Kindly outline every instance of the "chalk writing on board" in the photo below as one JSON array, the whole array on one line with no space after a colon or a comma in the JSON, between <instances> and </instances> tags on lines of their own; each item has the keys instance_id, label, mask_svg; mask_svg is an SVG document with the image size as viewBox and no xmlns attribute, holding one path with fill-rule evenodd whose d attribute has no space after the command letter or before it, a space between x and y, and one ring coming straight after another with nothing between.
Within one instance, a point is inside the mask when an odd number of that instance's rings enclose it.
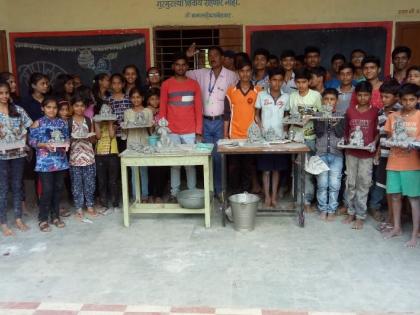
<instances>
[{"instance_id":1,"label":"chalk writing on board","mask_svg":"<svg viewBox=\"0 0 420 315\"><path fill-rule=\"evenodd\" d=\"M240 5L240 0L156 0L156 7L159 9L168 9L180 7L236 7Z\"/></svg>"},{"instance_id":2,"label":"chalk writing on board","mask_svg":"<svg viewBox=\"0 0 420 315\"><path fill-rule=\"evenodd\" d=\"M45 61L37 61L35 62L18 66L19 79L21 86L27 84L32 73L39 72L45 74L49 77L51 83L53 83L58 75L62 73L67 73L63 68L56 64L51 62Z\"/></svg>"}]
</instances>

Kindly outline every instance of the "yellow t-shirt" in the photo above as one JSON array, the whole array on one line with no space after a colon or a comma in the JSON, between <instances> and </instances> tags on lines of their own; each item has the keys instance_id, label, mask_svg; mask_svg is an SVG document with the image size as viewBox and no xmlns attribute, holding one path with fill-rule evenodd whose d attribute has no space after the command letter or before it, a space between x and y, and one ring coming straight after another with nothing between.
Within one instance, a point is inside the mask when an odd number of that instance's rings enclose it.
<instances>
[{"instance_id":1,"label":"yellow t-shirt","mask_svg":"<svg viewBox=\"0 0 420 315\"><path fill-rule=\"evenodd\" d=\"M100 125L100 129L101 137L98 141L96 147L96 153L97 155L118 154L118 149L117 142L115 137L111 139L109 135L109 133L108 122L101 122Z\"/></svg>"}]
</instances>

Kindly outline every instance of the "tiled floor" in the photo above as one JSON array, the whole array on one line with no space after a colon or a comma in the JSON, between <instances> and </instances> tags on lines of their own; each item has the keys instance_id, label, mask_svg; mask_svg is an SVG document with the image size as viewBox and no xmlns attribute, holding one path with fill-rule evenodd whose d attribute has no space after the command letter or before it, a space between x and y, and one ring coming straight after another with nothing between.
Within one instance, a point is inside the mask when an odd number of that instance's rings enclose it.
<instances>
[{"instance_id":1,"label":"tiled floor","mask_svg":"<svg viewBox=\"0 0 420 315\"><path fill-rule=\"evenodd\" d=\"M213 308L211 307L171 307L144 305L109 305L87 304L51 303L16 302L0 303L0 315L94 315L390 315L391 313L360 313L350 312L345 313L341 312L316 312L276 310L254 309ZM416 315L420 313L393 313L391 315Z\"/></svg>"}]
</instances>

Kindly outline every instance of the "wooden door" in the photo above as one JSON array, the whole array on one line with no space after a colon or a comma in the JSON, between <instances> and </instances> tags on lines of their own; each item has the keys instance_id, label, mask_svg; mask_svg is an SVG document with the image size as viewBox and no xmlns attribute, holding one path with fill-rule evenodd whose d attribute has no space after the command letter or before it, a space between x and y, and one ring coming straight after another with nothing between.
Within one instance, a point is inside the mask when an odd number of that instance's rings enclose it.
<instances>
[{"instance_id":1,"label":"wooden door","mask_svg":"<svg viewBox=\"0 0 420 315\"><path fill-rule=\"evenodd\" d=\"M6 41L6 31L0 31L0 72L5 71L9 71L8 62L7 39Z\"/></svg>"},{"instance_id":2,"label":"wooden door","mask_svg":"<svg viewBox=\"0 0 420 315\"><path fill-rule=\"evenodd\" d=\"M401 46L401 45L410 47L412 51L412 55L410 65L420 65L420 43L419 39L420 29L420 22L397 22L396 27L395 46Z\"/></svg>"}]
</instances>

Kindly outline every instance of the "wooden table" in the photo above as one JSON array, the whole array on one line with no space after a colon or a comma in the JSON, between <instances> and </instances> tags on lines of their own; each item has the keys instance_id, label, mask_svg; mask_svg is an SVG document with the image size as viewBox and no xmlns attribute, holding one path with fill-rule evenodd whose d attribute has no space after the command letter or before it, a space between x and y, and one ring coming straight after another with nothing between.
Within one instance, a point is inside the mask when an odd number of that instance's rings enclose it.
<instances>
[{"instance_id":1,"label":"wooden table","mask_svg":"<svg viewBox=\"0 0 420 315\"><path fill-rule=\"evenodd\" d=\"M304 167L305 161L305 154L311 150L303 143L297 143L295 142L279 144L268 144L254 145L256 144L249 145L245 144L245 140L230 140L230 142L238 142L240 146L230 146L225 139L219 141L217 151L221 154L222 162L222 209L223 213L222 218L222 223L224 227L226 220L225 210L227 207L227 195L226 191L227 187L227 181L226 158L227 155L249 155L272 154L290 154L292 155L297 154L300 158L300 164ZM304 201L305 179L305 172L303 167L300 167L300 194L301 192L300 206L296 210L299 226L304 227ZM269 212L274 212L277 210L272 210Z\"/></svg>"},{"instance_id":2,"label":"wooden table","mask_svg":"<svg viewBox=\"0 0 420 315\"><path fill-rule=\"evenodd\" d=\"M196 150L193 145L182 144L177 146L179 150L171 152L166 152L146 154L130 150L126 150L120 154L121 160L122 187L123 195L123 202L124 224L127 228L129 225L129 215L142 213L153 214L204 214L205 223L205 227L210 227L211 199L211 190L213 190L213 182L212 159L211 154L213 149L207 150ZM193 165L199 165L203 166L204 182L205 207L202 209L188 209L180 207L180 205L167 203L155 204L141 203L141 184L139 170L140 166L191 166ZM129 205L129 185L127 171L128 167L136 167L135 178L135 202Z\"/></svg>"}]
</instances>

